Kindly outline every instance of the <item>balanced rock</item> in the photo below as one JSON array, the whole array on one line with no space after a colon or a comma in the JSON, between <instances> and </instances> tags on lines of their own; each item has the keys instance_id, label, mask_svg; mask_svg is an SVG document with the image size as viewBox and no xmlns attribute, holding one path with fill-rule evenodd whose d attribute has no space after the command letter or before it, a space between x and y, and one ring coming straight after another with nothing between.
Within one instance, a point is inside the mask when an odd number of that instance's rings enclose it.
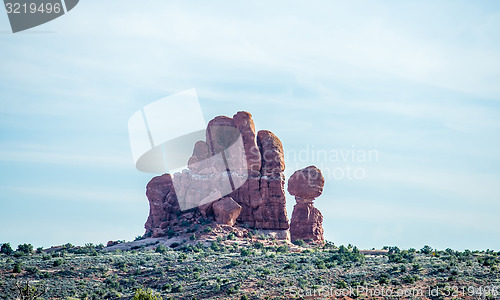
<instances>
[{"instance_id":1,"label":"balanced rock","mask_svg":"<svg viewBox=\"0 0 500 300\"><path fill-rule=\"evenodd\" d=\"M302 199L310 199L312 200L320 196L323 190L324 182L324 178L321 172L316 166L310 166L303 169L296 171L290 178L288 182L288 192L292 195Z\"/></svg>"},{"instance_id":2,"label":"balanced rock","mask_svg":"<svg viewBox=\"0 0 500 300\"><path fill-rule=\"evenodd\" d=\"M318 168L314 166L309 167L296 171L290 178L288 182L288 190L291 195L294 195L297 203L294 207L290 225L291 241L300 240L324 243L322 223L323 219L321 212L312 205L316 197L320 196L323 190L324 182L324 178Z\"/></svg>"}]
</instances>

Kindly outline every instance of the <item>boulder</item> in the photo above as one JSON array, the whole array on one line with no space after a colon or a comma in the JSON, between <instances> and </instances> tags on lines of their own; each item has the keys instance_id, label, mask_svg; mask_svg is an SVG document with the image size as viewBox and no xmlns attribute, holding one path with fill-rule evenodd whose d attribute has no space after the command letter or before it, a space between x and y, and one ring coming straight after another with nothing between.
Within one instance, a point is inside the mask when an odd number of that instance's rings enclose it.
<instances>
[{"instance_id":1,"label":"boulder","mask_svg":"<svg viewBox=\"0 0 500 300\"><path fill-rule=\"evenodd\" d=\"M308 199L314 199L322 194L324 183L324 178L321 172L317 167L313 166L308 167L300 170L295 171L288 181L288 191L290 194L299 198Z\"/></svg>"},{"instance_id":2,"label":"boulder","mask_svg":"<svg viewBox=\"0 0 500 300\"><path fill-rule=\"evenodd\" d=\"M235 225L237 218L240 214L242 207L230 197L225 197L213 203L212 208L215 215L216 221L223 224L232 226Z\"/></svg>"}]
</instances>

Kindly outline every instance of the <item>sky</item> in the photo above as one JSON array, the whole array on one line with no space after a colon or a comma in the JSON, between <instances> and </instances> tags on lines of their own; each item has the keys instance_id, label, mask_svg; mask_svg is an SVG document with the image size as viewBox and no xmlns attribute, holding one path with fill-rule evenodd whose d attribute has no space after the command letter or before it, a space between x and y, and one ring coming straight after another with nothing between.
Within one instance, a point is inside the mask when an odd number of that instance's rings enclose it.
<instances>
[{"instance_id":1,"label":"sky","mask_svg":"<svg viewBox=\"0 0 500 300\"><path fill-rule=\"evenodd\" d=\"M149 209L144 189L153 175L135 169L129 142L127 123L132 114L153 101L195 87L206 122L219 114L230 116L242 110L252 113L257 130L270 130L280 138L284 146L287 178L296 170L314 164L322 170L326 180L323 194L314 203L324 216L325 238L337 244L352 244L364 249L379 248L387 245L419 249L425 245L440 249L500 249L500 34L500 3L496 1L236 1L146 2L86 0L60 18L26 31L12 34L6 12L0 14L0 243L32 243L36 248L62 244L105 243L110 240L132 240L143 233ZM287 193L287 210L290 218L295 200Z\"/></svg>"}]
</instances>

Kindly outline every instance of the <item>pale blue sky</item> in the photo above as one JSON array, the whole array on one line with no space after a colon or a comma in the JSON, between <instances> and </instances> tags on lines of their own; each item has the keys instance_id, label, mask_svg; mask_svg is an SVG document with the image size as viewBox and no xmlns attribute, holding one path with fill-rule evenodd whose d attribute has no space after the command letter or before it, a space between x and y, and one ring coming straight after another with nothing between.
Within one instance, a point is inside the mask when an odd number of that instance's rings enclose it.
<instances>
[{"instance_id":1,"label":"pale blue sky","mask_svg":"<svg viewBox=\"0 0 500 300\"><path fill-rule=\"evenodd\" d=\"M128 118L141 107L160 98L190 88L196 88L206 119L246 110L253 114L257 128L271 130L282 140L287 156L287 178L296 169L315 164L326 172L352 167L364 169L366 176L361 180L327 178L324 193L315 203L324 215L325 238L339 244L353 243L364 249L388 245L421 248L425 243L437 248L500 249L500 138L500 3L493 1L301 1L203 2L177 2L97 1L89 0L80 2L71 12L53 21L23 33L11 34L6 14L0 14L0 242L30 242L37 246L48 246L70 242L75 244L98 243L119 239L130 240L141 233L149 210L144 187L153 175L137 172L132 161L127 129ZM367 162L294 159L292 154L307 151L377 151L378 159ZM287 195L289 218L295 200Z\"/></svg>"}]
</instances>

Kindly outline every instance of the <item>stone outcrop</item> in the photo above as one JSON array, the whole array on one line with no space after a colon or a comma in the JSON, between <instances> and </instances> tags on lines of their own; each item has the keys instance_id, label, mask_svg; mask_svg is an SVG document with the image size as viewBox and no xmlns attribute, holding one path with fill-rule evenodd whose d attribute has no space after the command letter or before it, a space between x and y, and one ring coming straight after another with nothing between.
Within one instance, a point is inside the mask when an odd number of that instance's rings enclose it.
<instances>
[{"instance_id":1,"label":"stone outcrop","mask_svg":"<svg viewBox=\"0 0 500 300\"><path fill-rule=\"evenodd\" d=\"M324 178L318 168L314 166L309 167L296 171L290 178L288 182L288 192L295 197L296 201L292 215L290 226L291 241L300 240L324 243L322 223L323 219L321 212L312 205L316 197L320 196L323 190L324 182Z\"/></svg>"},{"instance_id":2,"label":"stone outcrop","mask_svg":"<svg viewBox=\"0 0 500 300\"><path fill-rule=\"evenodd\" d=\"M283 172L285 168L282 143L271 131L260 131L256 133L251 114L247 112L239 112L232 117L219 116L210 121L207 127L205 141L198 141L194 146L193 153L187 164L187 169L173 175L166 174L155 177L148 183L146 192L150 205L150 213L145 226L147 236L164 236L177 229L179 224L194 224L209 220L216 220L224 224L232 225L237 224L251 228L270 230L287 230L289 226L286 210L286 203L284 187L285 179Z\"/></svg>"}]
</instances>

